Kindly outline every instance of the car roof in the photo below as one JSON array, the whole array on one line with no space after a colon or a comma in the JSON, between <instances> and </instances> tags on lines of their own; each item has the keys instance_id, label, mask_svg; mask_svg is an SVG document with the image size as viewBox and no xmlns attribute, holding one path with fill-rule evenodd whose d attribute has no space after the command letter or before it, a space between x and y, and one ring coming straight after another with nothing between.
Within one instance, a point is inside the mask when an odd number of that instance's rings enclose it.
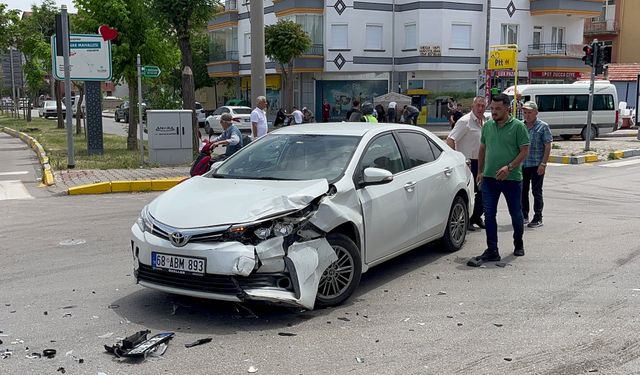
<instances>
[{"instance_id":1,"label":"car roof","mask_svg":"<svg viewBox=\"0 0 640 375\"><path fill-rule=\"evenodd\" d=\"M325 135L338 135L363 136L368 133L372 132L376 133L393 130L419 130L424 130L413 125L378 123L356 122L336 122L334 123L313 123L297 125L293 125L278 129L272 133L285 134L302 134Z\"/></svg>"},{"instance_id":2,"label":"car roof","mask_svg":"<svg viewBox=\"0 0 640 375\"><path fill-rule=\"evenodd\" d=\"M243 106L222 106L233 110L238 109L251 109L249 110L253 109L251 107Z\"/></svg>"}]
</instances>

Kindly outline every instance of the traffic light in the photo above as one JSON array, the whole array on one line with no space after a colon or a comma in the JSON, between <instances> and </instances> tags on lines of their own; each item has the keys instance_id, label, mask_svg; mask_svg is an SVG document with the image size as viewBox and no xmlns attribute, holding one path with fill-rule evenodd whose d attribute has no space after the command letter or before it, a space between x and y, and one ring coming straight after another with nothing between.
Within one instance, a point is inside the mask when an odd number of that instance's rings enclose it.
<instances>
[{"instance_id":1,"label":"traffic light","mask_svg":"<svg viewBox=\"0 0 640 375\"><path fill-rule=\"evenodd\" d=\"M582 58L582 60L586 65L593 66L593 49L591 45L586 45L583 47L584 55Z\"/></svg>"}]
</instances>

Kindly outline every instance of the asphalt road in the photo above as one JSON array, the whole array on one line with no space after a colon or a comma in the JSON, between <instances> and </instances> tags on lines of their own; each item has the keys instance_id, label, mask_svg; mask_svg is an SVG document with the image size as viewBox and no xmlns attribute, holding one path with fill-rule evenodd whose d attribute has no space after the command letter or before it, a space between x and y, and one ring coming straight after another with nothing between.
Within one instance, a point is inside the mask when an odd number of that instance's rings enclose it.
<instances>
[{"instance_id":1,"label":"asphalt road","mask_svg":"<svg viewBox=\"0 0 640 375\"><path fill-rule=\"evenodd\" d=\"M484 249L484 232L470 233L463 249L454 254L444 254L434 245L422 247L365 273L355 295L341 307L311 311L258 304L242 305L181 297L145 289L133 283L128 231L142 207L158 194L154 193L90 196L38 197L34 199L0 200L0 341L0 353L11 348L13 355L0 361L1 374L55 374L62 366L68 374L246 374L253 365L259 374L578 374L594 371L606 374L640 374L640 279L639 202L640 162L637 158L594 165L550 166L545 182L545 227L525 230L526 257L516 258L510 255L510 222L503 203L499 215L500 244L506 267L468 268L464 262ZM176 332L164 356L141 362L114 360L102 347L141 329ZM58 350L54 359L27 359L26 355L49 348ZM183 344L209 336L213 342L188 349Z\"/></svg>"}]
</instances>

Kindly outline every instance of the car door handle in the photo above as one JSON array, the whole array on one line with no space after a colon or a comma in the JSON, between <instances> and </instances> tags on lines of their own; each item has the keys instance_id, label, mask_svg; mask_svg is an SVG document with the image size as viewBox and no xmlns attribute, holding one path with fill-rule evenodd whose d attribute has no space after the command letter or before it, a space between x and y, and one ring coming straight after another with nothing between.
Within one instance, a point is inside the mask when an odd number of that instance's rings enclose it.
<instances>
[{"instance_id":1,"label":"car door handle","mask_svg":"<svg viewBox=\"0 0 640 375\"><path fill-rule=\"evenodd\" d=\"M449 175L450 177L453 171L450 167L446 167L444 170L444 174L448 177Z\"/></svg>"},{"instance_id":2,"label":"car door handle","mask_svg":"<svg viewBox=\"0 0 640 375\"><path fill-rule=\"evenodd\" d=\"M406 191L411 192L415 189L416 183L417 182L408 182L403 186Z\"/></svg>"}]
</instances>

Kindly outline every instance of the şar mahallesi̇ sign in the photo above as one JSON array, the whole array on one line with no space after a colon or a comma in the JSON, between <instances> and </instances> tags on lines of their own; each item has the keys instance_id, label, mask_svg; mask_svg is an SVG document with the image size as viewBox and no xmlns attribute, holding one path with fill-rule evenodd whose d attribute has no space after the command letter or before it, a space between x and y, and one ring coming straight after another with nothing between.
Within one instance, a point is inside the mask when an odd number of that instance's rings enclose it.
<instances>
[{"instance_id":1,"label":"\u015far mahallesi\u0307 sign","mask_svg":"<svg viewBox=\"0 0 640 375\"><path fill-rule=\"evenodd\" d=\"M70 34L69 49L70 75L70 80L93 81L109 81L112 77L112 66L111 45L111 41L104 41L101 35L93 34ZM64 60L61 52L56 50L56 35L52 35L51 39L53 75L56 80L64 80Z\"/></svg>"}]
</instances>

